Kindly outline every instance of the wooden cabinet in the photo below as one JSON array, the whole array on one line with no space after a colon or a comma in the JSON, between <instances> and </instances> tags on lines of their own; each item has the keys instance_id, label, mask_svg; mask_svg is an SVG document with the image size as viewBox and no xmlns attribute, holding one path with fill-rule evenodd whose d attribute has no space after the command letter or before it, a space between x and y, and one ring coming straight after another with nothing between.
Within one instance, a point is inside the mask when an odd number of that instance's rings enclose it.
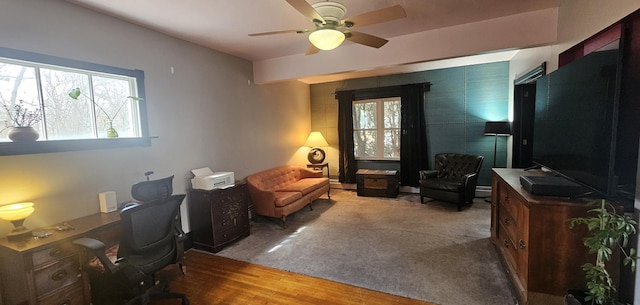
<instances>
[{"instance_id":1,"label":"wooden cabinet","mask_svg":"<svg viewBox=\"0 0 640 305\"><path fill-rule=\"evenodd\" d=\"M81 267L83 257L81 249L75 246L70 242L80 237L91 237L99 239L110 245L117 243L120 238L119 214L115 212L107 214L95 214L67 222L72 229L64 231L58 231L53 228L37 229L52 231L52 235L45 238L35 239L30 237L22 240L10 241L6 238L0 239L0 270L3 304L33 305L37 304L46 305L82 305L90 303L89 282L83 275Z\"/></svg>"},{"instance_id":2,"label":"wooden cabinet","mask_svg":"<svg viewBox=\"0 0 640 305\"><path fill-rule=\"evenodd\" d=\"M213 252L218 252L231 242L250 235L249 212L249 201L247 185L243 183L226 189L204 190L200 190L194 189L190 190L189 215L193 244L197 248Z\"/></svg>"},{"instance_id":3,"label":"wooden cabinet","mask_svg":"<svg viewBox=\"0 0 640 305\"><path fill-rule=\"evenodd\" d=\"M491 237L523 305L543 305L564 304L563 298L569 288L581 288L585 286L584 274L580 265L593 260L582 243L582 238L588 234L586 228L569 228L570 218L586 216L589 208L586 203L592 200L586 198L571 200L566 198L532 195L522 188L519 181L520 175L545 175L539 171L524 171L520 169L502 169L494 168L492 174L492 208Z\"/></svg>"}]
</instances>

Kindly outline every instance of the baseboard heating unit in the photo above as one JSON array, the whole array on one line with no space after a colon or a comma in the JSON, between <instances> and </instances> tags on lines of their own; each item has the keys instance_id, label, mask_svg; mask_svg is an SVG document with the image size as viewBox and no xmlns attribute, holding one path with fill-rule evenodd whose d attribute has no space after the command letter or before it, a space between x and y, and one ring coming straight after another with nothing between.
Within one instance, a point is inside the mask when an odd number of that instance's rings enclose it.
<instances>
[{"instance_id":1,"label":"baseboard heating unit","mask_svg":"<svg viewBox=\"0 0 640 305\"><path fill-rule=\"evenodd\" d=\"M520 182L523 188L529 192L536 195L549 196L569 197L583 193L585 191L582 186L567 179L559 176L524 176L520 175Z\"/></svg>"}]
</instances>

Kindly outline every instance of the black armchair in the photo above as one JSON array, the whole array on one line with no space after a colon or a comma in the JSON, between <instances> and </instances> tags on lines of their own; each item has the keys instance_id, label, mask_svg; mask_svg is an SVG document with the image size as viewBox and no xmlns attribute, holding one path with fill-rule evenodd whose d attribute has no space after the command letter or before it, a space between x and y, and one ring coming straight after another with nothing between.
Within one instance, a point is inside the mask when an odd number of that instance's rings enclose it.
<instances>
[{"instance_id":1,"label":"black armchair","mask_svg":"<svg viewBox=\"0 0 640 305\"><path fill-rule=\"evenodd\" d=\"M420 198L422 204L424 197L428 197L433 199L450 202L457 203L458 207L458 211L462 211L462 205L466 203L473 203L477 182L478 176L484 157L475 155L452 153L440 153L435 156L435 170L419 170Z\"/></svg>"},{"instance_id":2,"label":"black armchair","mask_svg":"<svg viewBox=\"0 0 640 305\"><path fill-rule=\"evenodd\" d=\"M91 287L92 304L98 305L133 304L147 304L151 299L180 298L183 305L190 303L184 294L168 292L167 284L162 281L156 284L156 272L171 264L177 263L180 258L178 240L174 223L185 195L173 195L168 198L132 205L125 208L120 212L122 235L117 252L117 260L113 263L105 252L105 244L98 240L89 238L81 238L73 241L74 244L81 246L93 252L99 261L102 268L98 268L88 260L82 268L88 273Z\"/></svg>"}]
</instances>

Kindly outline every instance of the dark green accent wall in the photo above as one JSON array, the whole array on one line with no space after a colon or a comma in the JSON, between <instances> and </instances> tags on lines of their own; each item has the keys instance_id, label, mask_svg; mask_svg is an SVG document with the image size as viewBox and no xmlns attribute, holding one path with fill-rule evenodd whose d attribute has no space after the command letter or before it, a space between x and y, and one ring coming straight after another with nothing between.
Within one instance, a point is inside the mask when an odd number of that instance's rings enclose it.
<instances>
[{"instance_id":1,"label":"dark green accent wall","mask_svg":"<svg viewBox=\"0 0 640 305\"><path fill-rule=\"evenodd\" d=\"M426 107L427 129L429 140L429 153L431 162L435 153L448 152L460 152L485 156L479 179L479 185L490 185L490 170L493 165L494 136L484 136L484 125L486 121L503 121L508 119L509 83L508 79L509 67L509 62L492 63L428 71L424 72L428 81L432 83L431 91L426 94ZM505 167L507 156L507 137L499 137L498 141L496 167Z\"/></svg>"},{"instance_id":2,"label":"dark green accent wall","mask_svg":"<svg viewBox=\"0 0 640 305\"><path fill-rule=\"evenodd\" d=\"M331 94L337 90L345 90L382 87L413 83L431 82L431 90L425 93L427 129L429 140L429 159L432 163L436 153L449 152L477 154L485 156L479 180L479 185L490 186L490 170L493 165L494 136L484 136L484 125L486 121L504 121L508 119L509 85L509 61L492 63L385 76L349 80L312 85L311 94L312 130L321 130L330 139L337 139L337 128L333 122L337 120L337 109L331 104L338 104ZM496 167L505 167L507 158L507 137L498 137ZM337 145L337 141L328 140L331 145Z\"/></svg>"}]
</instances>

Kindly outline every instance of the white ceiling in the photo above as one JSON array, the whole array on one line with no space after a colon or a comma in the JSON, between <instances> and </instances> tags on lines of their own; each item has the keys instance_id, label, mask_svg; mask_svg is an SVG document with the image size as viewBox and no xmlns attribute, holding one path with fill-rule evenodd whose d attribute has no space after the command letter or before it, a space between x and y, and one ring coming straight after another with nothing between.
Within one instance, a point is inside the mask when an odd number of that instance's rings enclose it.
<instances>
[{"instance_id":1,"label":"white ceiling","mask_svg":"<svg viewBox=\"0 0 640 305\"><path fill-rule=\"evenodd\" d=\"M292 33L266 36L248 37L250 33L284 30L311 29L314 24L283 0L74 0L67 1L194 43L256 62L265 61L291 56L303 55L309 44L306 34L298 34ZM358 0L337 0L348 8L345 18L370 11L398 4L402 5L407 13L407 18L380 24L358 27L357 31L382 37L391 41L398 37L495 19L558 7L560 0ZM320 52L339 52L339 48L361 48L362 52L371 52L371 48L346 42L336 50ZM366 69L357 68L371 73L380 68L375 61L371 61ZM341 73L345 71L336 71L330 74L323 70L322 75ZM314 77L313 73L307 72L303 77ZM416 64L414 59L401 65ZM312 60L318 54L306 56ZM374 51L381 52L387 46L383 47ZM308 0L310 4L319 0ZM344 77L334 75L333 79ZM422 52L417 47L415 52Z\"/></svg>"}]
</instances>

